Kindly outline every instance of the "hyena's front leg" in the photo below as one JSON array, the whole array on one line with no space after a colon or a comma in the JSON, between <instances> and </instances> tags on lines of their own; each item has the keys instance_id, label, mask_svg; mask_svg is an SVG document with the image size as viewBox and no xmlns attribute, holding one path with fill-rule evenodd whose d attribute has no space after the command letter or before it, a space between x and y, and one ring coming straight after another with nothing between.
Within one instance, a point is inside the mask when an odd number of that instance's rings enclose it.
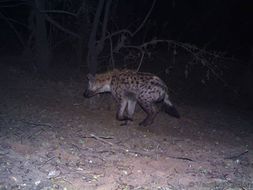
<instances>
[{"instance_id":1,"label":"hyena's front leg","mask_svg":"<svg viewBox=\"0 0 253 190\"><path fill-rule=\"evenodd\" d=\"M144 102L139 102L141 106L143 109L147 114L146 118L141 122L139 124L140 126L144 126L151 125L153 122L158 112L158 110L155 104L151 102L146 102L142 101Z\"/></svg>"},{"instance_id":2,"label":"hyena's front leg","mask_svg":"<svg viewBox=\"0 0 253 190\"><path fill-rule=\"evenodd\" d=\"M127 105L127 115L128 113L127 117L131 120L133 120L133 115L135 110L136 102L137 104L136 100L130 100L132 99L128 100Z\"/></svg>"},{"instance_id":3,"label":"hyena's front leg","mask_svg":"<svg viewBox=\"0 0 253 190\"><path fill-rule=\"evenodd\" d=\"M119 107L117 113L117 117L116 115L117 120L122 121L123 121L125 122L120 125L126 125L128 120L132 120L132 118L129 118L129 117L125 115L125 111L126 107L128 104L128 100L126 99L122 99L120 102Z\"/></svg>"}]
</instances>

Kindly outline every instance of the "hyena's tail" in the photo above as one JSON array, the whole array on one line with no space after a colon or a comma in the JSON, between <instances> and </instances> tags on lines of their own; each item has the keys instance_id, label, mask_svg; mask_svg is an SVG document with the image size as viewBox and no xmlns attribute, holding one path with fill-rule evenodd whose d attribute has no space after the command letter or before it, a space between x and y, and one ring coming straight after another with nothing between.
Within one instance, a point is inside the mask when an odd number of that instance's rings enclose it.
<instances>
[{"instance_id":1,"label":"hyena's tail","mask_svg":"<svg viewBox=\"0 0 253 190\"><path fill-rule=\"evenodd\" d=\"M175 107L171 102L169 99L169 97L167 93L166 94L164 98L164 106L165 112L172 116L177 117L175 118L180 118L180 115Z\"/></svg>"}]
</instances>

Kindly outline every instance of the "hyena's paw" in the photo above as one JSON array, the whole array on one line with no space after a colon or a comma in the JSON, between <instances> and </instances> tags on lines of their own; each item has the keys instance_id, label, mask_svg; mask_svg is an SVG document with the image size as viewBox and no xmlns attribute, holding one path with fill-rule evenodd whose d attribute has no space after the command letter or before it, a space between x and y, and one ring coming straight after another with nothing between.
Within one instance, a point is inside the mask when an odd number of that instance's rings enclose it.
<instances>
[{"instance_id":1,"label":"hyena's paw","mask_svg":"<svg viewBox=\"0 0 253 190\"><path fill-rule=\"evenodd\" d=\"M121 116L117 115L116 119L120 121L133 121L133 119L129 117L124 115L125 116Z\"/></svg>"},{"instance_id":2,"label":"hyena's paw","mask_svg":"<svg viewBox=\"0 0 253 190\"><path fill-rule=\"evenodd\" d=\"M144 126L145 127L152 124L153 122L153 120L149 118L145 118L142 122L139 123L139 126Z\"/></svg>"},{"instance_id":3,"label":"hyena's paw","mask_svg":"<svg viewBox=\"0 0 253 190\"><path fill-rule=\"evenodd\" d=\"M126 120L120 124L120 126L124 126L128 125L128 120Z\"/></svg>"},{"instance_id":4,"label":"hyena's paw","mask_svg":"<svg viewBox=\"0 0 253 190\"><path fill-rule=\"evenodd\" d=\"M129 124L130 122L130 125L132 121L133 123L133 119L132 118L128 118L124 120L120 120L123 121L120 125L121 126L125 126Z\"/></svg>"}]
</instances>

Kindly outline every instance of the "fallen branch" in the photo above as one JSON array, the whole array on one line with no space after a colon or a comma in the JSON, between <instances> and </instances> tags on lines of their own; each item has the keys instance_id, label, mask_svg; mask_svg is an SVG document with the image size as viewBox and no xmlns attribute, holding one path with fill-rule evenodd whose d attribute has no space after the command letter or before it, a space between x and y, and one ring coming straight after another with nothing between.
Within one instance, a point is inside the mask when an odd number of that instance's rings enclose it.
<instances>
[{"instance_id":1,"label":"fallen branch","mask_svg":"<svg viewBox=\"0 0 253 190\"><path fill-rule=\"evenodd\" d=\"M230 159L235 160L239 158L249 152L248 150L245 151L236 155L235 155L228 157L223 158L225 159Z\"/></svg>"},{"instance_id":2,"label":"fallen branch","mask_svg":"<svg viewBox=\"0 0 253 190\"><path fill-rule=\"evenodd\" d=\"M167 157L175 159L184 160L193 162L195 161L191 159L186 157L179 157L171 156L167 155Z\"/></svg>"},{"instance_id":3,"label":"fallen branch","mask_svg":"<svg viewBox=\"0 0 253 190\"><path fill-rule=\"evenodd\" d=\"M37 168L40 169L46 165L47 163L57 157L55 156L52 157L48 159Z\"/></svg>"},{"instance_id":4,"label":"fallen branch","mask_svg":"<svg viewBox=\"0 0 253 190\"><path fill-rule=\"evenodd\" d=\"M109 137L110 138L106 137L100 137L93 134L90 134L90 138L93 138L102 142L108 144L112 146L117 146L117 145L108 141L104 140L105 139L113 139Z\"/></svg>"}]
</instances>

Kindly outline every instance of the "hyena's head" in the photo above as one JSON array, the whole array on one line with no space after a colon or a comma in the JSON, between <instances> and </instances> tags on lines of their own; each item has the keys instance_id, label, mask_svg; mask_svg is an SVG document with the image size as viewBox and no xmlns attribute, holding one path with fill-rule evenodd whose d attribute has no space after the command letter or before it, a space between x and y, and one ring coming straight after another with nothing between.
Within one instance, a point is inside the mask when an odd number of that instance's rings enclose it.
<instances>
[{"instance_id":1,"label":"hyena's head","mask_svg":"<svg viewBox=\"0 0 253 190\"><path fill-rule=\"evenodd\" d=\"M110 92L111 88L110 85L111 81L111 77L110 74L106 74L107 73L103 74L98 74L94 76L90 74L87 75L88 83L87 89L86 89L83 96L88 98L93 96L99 93L108 92Z\"/></svg>"}]
</instances>

